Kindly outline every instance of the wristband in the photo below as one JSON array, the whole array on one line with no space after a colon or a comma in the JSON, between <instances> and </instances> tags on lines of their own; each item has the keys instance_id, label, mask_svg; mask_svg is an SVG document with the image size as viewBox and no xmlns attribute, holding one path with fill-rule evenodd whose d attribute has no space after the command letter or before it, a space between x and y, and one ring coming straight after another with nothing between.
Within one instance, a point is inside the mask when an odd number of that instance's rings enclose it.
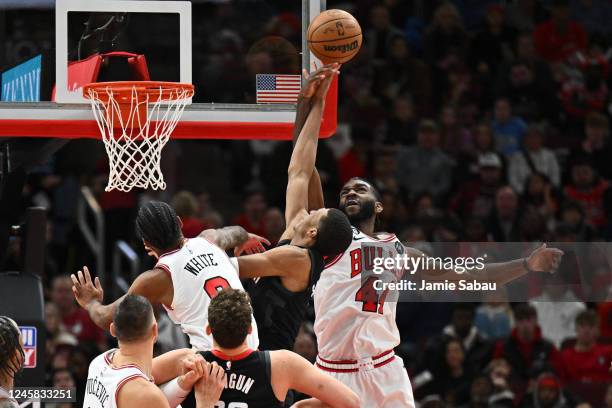
<instances>
[{"instance_id":1,"label":"wristband","mask_svg":"<svg viewBox=\"0 0 612 408\"><path fill-rule=\"evenodd\" d=\"M178 377L166 383L158 386L166 397L171 408L176 408L186 397L189 393L189 391L186 391L179 386Z\"/></svg>"},{"instance_id":2,"label":"wristband","mask_svg":"<svg viewBox=\"0 0 612 408\"><path fill-rule=\"evenodd\" d=\"M528 265L527 258L523 258L523 266L525 270L529 273L535 273L535 271L531 269Z\"/></svg>"}]
</instances>

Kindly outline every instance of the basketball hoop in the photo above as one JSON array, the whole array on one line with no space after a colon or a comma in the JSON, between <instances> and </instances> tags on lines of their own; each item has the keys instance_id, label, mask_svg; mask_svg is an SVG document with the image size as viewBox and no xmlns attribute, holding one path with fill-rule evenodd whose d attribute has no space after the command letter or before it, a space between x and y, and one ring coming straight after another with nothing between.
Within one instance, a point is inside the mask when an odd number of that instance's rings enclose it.
<instances>
[{"instance_id":1,"label":"basketball hoop","mask_svg":"<svg viewBox=\"0 0 612 408\"><path fill-rule=\"evenodd\" d=\"M109 179L105 191L116 189L126 192L136 187L140 188L165 189L166 185L160 167L161 151L168 141L180 118L185 107L194 93L193 84L151 81L126 81L124 82L101 82L88 84L83 87L83 95L91 101L92 110L99 127L109 160Z\"/></svg>"}]
</instances>

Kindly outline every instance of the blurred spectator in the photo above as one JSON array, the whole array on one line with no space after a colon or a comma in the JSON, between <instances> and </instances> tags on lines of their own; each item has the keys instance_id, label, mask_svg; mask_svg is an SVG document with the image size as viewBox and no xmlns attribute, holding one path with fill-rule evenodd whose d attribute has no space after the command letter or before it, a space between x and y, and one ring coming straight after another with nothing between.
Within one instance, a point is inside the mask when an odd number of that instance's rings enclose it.
<instances>
[{"instance_id":1,"label":"blurred spectator","mask_svg":"<svg viewBox=\"0 0 612 408\"><path fill-rule=\"evenodd\" d=\"M536 28L534 32L534 40L537 52L546 60L551 63L559 63L564 61L568 57L577 51L585 50L587 46L588 36L583 27L575 21L571 20L568 5L568 0L552 0L551 19L540 24Z\"/></svg>"},{"instance_id":2,"label":"blurred spectator","mask_svg":"<svg viewBox=\"0 0 612 408\"><path fill-rule=\"evenodd\" d=\"M605 0L570 0L570 9L572 18L582 25L589 34L600 34L609 35L611 32L611 28L609 23L612 16L612 8L610 3Z\"/></svg>"},{"instance_id":3,"label":"blurred spectator","mask_svg":"<svg viewBox=\"0 0 612 408\"><path fill-rule=\"evenodd\" d=\"M495 241L504 242L519 241L519 231L521 211L517 194L510 186L505 186L499 188L495 193L495 199L494 208L489 218L487 229Z\"/></svg>"},{"instance_id":4,"label":"blurred spectator","mask_svg":"<svg viewBox=\"0 0 612 408\"><path fill-rule=\"evenodd\" d=\"M265 215L265 227L268 234L268 240L271 242L272 246L276 245L279 241L286 228L284 216L280 209L276 207L273 207L268 209Z\"/></svg>"},{"instance_id":5,"label":"blurred spectator","mask_svg":"<svg viewBox=\"0 0 612 408\"><path fill-rule=\"evenodd\" d=\"M508 303L504 294L497 292L488 292L484 297L484 301L476 310L474 324L483 337L488 339L495 340L509 336L513 325L513 318L512 311Z\"/></svg>"},{"instance_id":6,"label":"blurred spectator","mask_svg":"<svg viewBox=\"0 0 612 408\"><path fill-rule=\"evenodd\" d=\"M66 368L53 371L51 375L51 386L56 389L63 390L67 390L74 389L76 386L73 376L70 370ZM69 403L46 403L45 406L47 408L71 408L75 405L80 405L82 402L77 400L77 404Z\"/></svg>"},{"instance_id":7,"label":"blurred spectator","mask_svg":"<svg viewBox=\"0 0 612 408\"><path fill-rule=\"evenodd\" d=\"M584 128L585 136L578 150L570 160L570 164L575 159L586 157L598 174L604 178L610 180L612 179L612 166L610 162L612 155L612 146L610 142L610 127L608 117L600 113L593 113L587 115Z\"/></svg>"},{"instance_id":8,"label":"blurred spectator","mask_svg":"<svg viewBox=\"0 0 612 408\"><path fill-rule=\"evenodd\" d=\"M490 358L491 354L491 343L486 340L474 324L474 306L464 303L456 303L452 312L451 323L444 328L442 334L438 339L433 341L428 348L429 352L426 358L426 366L431 368L435 366L434 359L444 350L441 345L446 343L450 339L454 339L460 342L462 347L462 351L465 355L464 359L467 367L476 371L481 369L486 365Z\"/></svg>"},{"instance_id":9,"label":"blurred spectator","mask_svg":"<svg viewBox=\"0 0 612 408\"><path fill-rule=\"evenodd\" d=\"M536 309L529 305L521 304L515 308L514 312L515 322L515 326L510 337L506 339L498 341L495 347L494 358L502 358L506 360L512 368L513 377L512 381L513 387L519 390L524 390L527 383L530 378L534 378L540 373L548 369L551 365L556 351L554 345L550 342L542 337L541 330L538 325L537 314Z\"/></svg>"},{"instance_id":10,"label":"blurred spectator","mask_svg":"<svg viewBox=\"0 0 612 408\"><path fill-rule=\"evenodd\" d=\"M519 151L523 137L527 129L526 123L519 117L513 116L510 101L506 98L499 98L495 101L494 118L492 125L497 151L508 157Z\"/></svg>"},{"instance_id":11,"label":"blurred spectator","mask_svg":"<svg viewBox=\"0 0 612 408\"><path fill-rule=\"evenodd\" d=\"M537 312L539 326L542 330L543 336L549 340L559 349L563 341L568 338L574 335L575 329L574 323L577 315L586 309L585 304L578 300L571 287L568 283L563 280L559 273L557 273L543 276L543 291L541 295L536 297L530 302Z\"/></svg>"},{"instance_id":12,"label":"blurred spectator","mask_svg":"<svg viewBox=\"0 0 612 408\"><path fill-rule=\"evenodd\" d=\"M371 177L372 181L379 190L386 190L394 192L398 192L397 177L396 179L397 169L397 149L392 147L381 146L378 148L374 149L373 165Z\"/></svg>"},{"instance_id":13,"label":"blurred spectator","mask_svg":"<svg viewBox=\"0 0 612 408\"><path fill-rule=\"evenodd\" d=\"M576 242L580 242L589 241L593 239L595 235L593 228L587 222L585 211L582 205L575 201L566 201L561 209L560 216L561 225L570 233L573 235Z\"/></svg>"},{"instance_id":14,"label":"blurred spectator","mask_svg":"<svg viewBox=\"0 0 612 408\"><path fill-rule=\"evenodd\" d=\"M405 38L403 35L396 35L390 40L389 47L389 55L383 64L375 65L375 77L373 87L374 93L381 96L384 100L390 102L403 95L409 94L414 100L418 102L416 106L416 113L423 115L430 114L432 107L432 87L429 67L420 59L412 55Z\"/></svg>"},{"instance_id":15,"label":"blurred spectator","mask_svg":"<svg viewBox=\"0 0 612 408\"><path fill-rule=\"evenodd\" d=\"M532 32L534 28L548 17L548 13L543 2L538 0L514 0L508 5L507 12L507 18L509 25L521 32Z\"/></svg>"},{"instance_id":16,"label":"blurred spectator","mask_svg":"<svg viewBox=\"0 0 612 408\"><path fill-rule=\"evenodd\" d=\"M369 50L371 53L371 57L376 61L381 61L387 58L390 52L390 46L392 38L396 36L403 36L403 33L396 27L392 25L389 11L386 6L381 4L373 7L370 12L370 29L366 30L364 41L369 42Z\"/></svg>"},{"instance_id":17,"label":"blurred spectator","mask_svg":"<svg viewBox=\"0 0 612 408\"><path fill-rule=\"evenodd\" d=\"M514 403L515 395L510 387L510 382L512 375L512 368L508 362L502 358L497 358L492 360L486 368L485 372L488 376L493 386L493 392L489 399L489 407L514 407Z\"/></svg>"},{"instance_id":18,"label":"blurred spectator","mask_svg":"<svg viewBox=\"0 0 612 408\"><path fill-rule=\"evenodd\" d=\"M542 408L546 407L557 408L571 408L575 406L564 394L560 381L553 375L548 373L546 373L539 376L532 392L525 396L520 406L522 408Z\"/></svg>"},{"instance_id":19,"label":"blurred spectator","mask_svg":"<svg viewBox=\"0 0 612 408\"><path fill-rule=\"evenodd\" d=\"M408 146L414 145L416 141L417 127L417 116L415 110L415 106L412 98L406 95L401 95L394 99L392 112L389 118L386 122L384 126L382 143L386 144Z\"/></svg>"},{"instance_id":20,"label":"blurred spectator","mask_svg":"<svg viewBox=\"0 0 612 408\"><path fill-rule=\"evenodd\" d=\"M210 225L210 228L221 228L224 224L223 219L221 215L213 206L210 199L210 194L206 191L201 191L196 193L196 197L198 205L196 216L199 220L205 224Z\"/></svg>"},{"instance_id":21,"label":"blurred spectator","mask_svg":"<svg viewBox=\"0 0 612 408\"><path fill-rule=\"evenodd\" d=\"M379 190L382 197L382 201L384 210L377 219L379 229L383 231L391 232L399 234L399 233L406 224L408 216L407 215L407 211L400 197L395 190L383 189L384 190Z\"/></svg>"},{"instance_id":22,"label":"blurred spectator","mask_svg":"<svg viewBox=\"0 0 612 408\"><path fill-rule=\"evenodd\" d=\"M66 275L54 277L51 286L51 301L58 307L64 327L77 338L80 342L93 343L97 344L102 349L106 349L106 342L104 332L98 327L93 322L90 318L88 312L78 306L74 298L72 291L73 284L70 276Z\"/></svg>"},{"instance_id":23,"label":"blurred spectator","mask_svg":"<svg viewBox=\"0 0 612 408\"><path fill-rule=\"evenodd\" d=\"M524 192L525 183L529 175L534 172L538 172L545 175L555 188L560 187L560 168L555 154L550 150L544 147L545 131L541 125L532 124L527 129L522 144L522 148L515 153L510 157L508 173L509 181L514 190L521 194Z\"/></svg>"},{"instance_id":24,"label":"blurred spectator","mask_svg":"<svg viewBox=\"0 0 612 408\"><path fill-rule=\"evenodd\" d=\"M448 154L455 155L459 153L468 151L472 145L472 140L470 131L462 124L455 106L453 105L446 105L441 110L439 119L441 143L440 144Z\"/></svg>"},{"instance_id":25,"label":"blurred spectator","mask_svg":"<svg viewBox=\"0 0 612 408\"><path fill-rule=\"evenodd\" d=\"M419 125L417 146L411 147L405 147L400 150L397 157L398 167L397 177L399 186L412 196L424 192L430 192L437 200L443 197L451 188L453 160L442 151L439 146L439 132L437 124L430 120L423 120Z\"/></svg>"},{"instance_id":26,"label":"blurred spectator","mask_svg":"<svg viewBox=\"0 0 612 408\"><path fill-rule=\"evenodd\" d=\"M195 196L191 192L183 190L175 194L171 202L172 207L174 208L178 217L180 217L182 224L182 231L185 238L195 238L204 230L210 227L201 221L195 216L198 208L198 203Z\"/></svg>"},{"instance_id":27,"label":"blurred spectator","mask_svg":"<svg viewBox=\"0 0 612 408\"><path fill-rule=\"evenodd\" d=\"M450 202L450 209L462 217L469 215L485 218L489 217L493 209L495 193L504 182L503 178L502 161L500 157L495 153L481 154L478 160L479 168L479 178L476 180L470 180L463 183L459 186L457 193Z\"/></svg>"},{"instance_id":28,"label":"blurred spectator","mask_svg":"<svg viewBox=\"0 0 612 408\"><path fill-rule=\"evenodd\" d=\"M612 359L612 346L598 343L599 331L599 317L596 311L592 310L584 310L575 317L575 333L576 335L575 344L560 351L557 370L562 380L569 385L577 389L580 383L593 383L606 384L612 381L612 374L609 370ZM588 395L581 395L582 398L590 399Z\"/></svg>"},{"instance_id":29,"label":"blurred spectator","mask_svg":"<svg viewBox=\"0 0 612 408\"><path fill-rule=\"evenodd\" d=\"M469 400L467 404L461 406L461 408L485 408L489 407L489 399L493 393L493 386L488 376L482 374L475 377L472 381L470 388Z\"/></svg>"},{"instance_id":30,"label":"blurred spectator","mask_svg":"<svg viewBox=\"0 0 612 408\"><path fill-rule=\"evenodd\" d=\"M474 126L472 132L471 143L468 147L467 151L463 152L458 152L457 179L459 181L465 181L479 176L479 157L487 153L495 153L495 148L492 128L488 122L482 122Z\"/></svg>"},{"instance_id":31,"label":"blurred spectator","mask_svg":"<svg viewBox=\"0 0 612 408\"><path fill-rule=\"evenodd\" d=\"M239 225L246 229L249 232L265 237L267 236L267 232L265 228L265 215L267 208L267 203L263 191L255 187L247 190L245 196L243 203L244 212L236 216L233 221L233 224Z\"/></svg>"},{"instance_id":32,"label":"blurred spectator","mask_svg":"<svg viewBox=\"0 0 612 408\"><path fill-rule=\"evenodd\" d=\"M451 2L446 2L437 7L435 12L432 23L427 29L424 40L424 48L427 61L435 67L441 69L445 70L453 63L464 58L467 52L468 37L463 25L462 19L456 7Z\"/></svg>"},{"instance_id":33,"label":"blurred spectator","mask_svg":"<svg viewBox=\"0 0 612 408\"><path fill-rule=\"evenodd\" d=\"M605 408L612 408L612 384L609 384L606 392L605 399Z\"/></svg>"},{"instance_id":34,"label":"blurred spectator","mask_svg":"<svg viewBox=\"0 0 612 408\"><path fill-rule=\"evenodd\" d=\"M603 226L607 220L607 216L604 212L603 205L603 195L610 186L610 182L599 177L593 168L592 165L587 157L575 159L571 166L571 182L564 189L564 193L567 198L578 202L583 206L586 214L586 221L596 228Z\"/></svg>"},{"instance_id":35,"label":"blurred spectator","mask_svg":"<svg viewBox=\"0 0 612 408\"><path fill-rule=\"evenodd\" d=\"M589 47L588 53L577 52L575 56L570 60L571 64L565 70L560 73L561 85L559 95L563 108L571 120L580 121L591 112L595 112L604 110L608 101L609 89L607 82L609 67L608 60L609 56L603 54L603 50L595 43L591 43Z\"/></svg>"},{"instance_id":36,"label":"blurred spectator","mask_svg":"<svg viewBox=\"0 0 612 408\"><path fill-rule=\"evenodd\" d=\"M524 192L522 198L523 204L526 209L533 209L541 215L546 223L547 229L551 230L554 226L554 217L558 209L559 203L548 177L538 172L534 172L529 175L525 182Z\"/></svg>"},{"instance_id":37,"label":"blurred spectator","mask_svg":"<svg viewBox=\"0 0 612 408\"><path fill-rule=\"evenodd\" d=\"M57 306L53 302L47 301L45 304L45 318L46 340L46 349L47 356L51 356L55 354L56 346L62 344L76 346L78 342L75 336L66 330L62 322L60 312Z\"/></svg>"},{"instance_id":38,"label":"blurred spectator","mask_svg":"<svg viewBox=\"0 0 612 408\"><path fill-rule=\"evenodd\" d=\"M499 64L512 57L512 48L514 44L516 36L516 30L506 25L504 8L498 4L492 4L486 7L486 25L484 29L476 34L471 44L471 66L481 77L488 78L494 77L498 71Z\"/></svg>"}]
</instances>

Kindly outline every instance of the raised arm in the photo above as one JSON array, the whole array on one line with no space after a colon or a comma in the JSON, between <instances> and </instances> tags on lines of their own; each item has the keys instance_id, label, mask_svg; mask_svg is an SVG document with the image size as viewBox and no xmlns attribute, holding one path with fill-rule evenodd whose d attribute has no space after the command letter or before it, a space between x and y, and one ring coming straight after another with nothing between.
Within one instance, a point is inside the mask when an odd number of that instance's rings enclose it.
<instances>
[{"instance_id":1,"label":"raised arm","mask_svg":"<svg viewBox=\"0 0 612 408\"><path fill-rule=\"evenodd\" d=\"M318 83L318 76L321 71L321 68L310 75L304 70L304 86L299 95L296 110L296 117L293 130L293 137L292 142L294 147L311 109L312 98L316 90ZM313 167L313 172L309 181L308 190L308 211L319 209L324 207L324 200L322 187L320 177L317 168Z\"/></svg>"},{"instance_id":2,"label":"raised arm","mask_svg":"<svg viewBox=\"0 0 612 408\"><path fill-rule=\"evenodd\" d=\"M360 405L359 397L345 385L318 369L305 359L297 354L286 350L270 351L272 370L272 383L274 391L282 396L289 389L294 389L304 394L311 396L324 403L334 408L358 408Z\"/></svg>"},{"instance_id":3,"label":"raised arm","mask_svg":"<svg viewBox=\"0 0 612 408\"><path fill-rule=\"evenodd\" d=\"M107 305L102 305L103 297L103 291L98 276L92 281L90 273L87 267L83 267L83 271L78 271L77 275L72 274L71 278L73 282L73 286L72 290L79 305L86 310L94 323L101 328L108 331L110 326L116 306L123 300L124 296ZM168 273L160 269L153 269L143 273L136 278L128 290L128 294L137 294L145 297L153 304L164 303L162 304L171 305L173 298L173 286L172 281Z\"/></svg>"},{"instance_id":4,"label":"raised arm","mask_svg":"<svg viewBox=\"0 0 612 408\"><path fill-rule=\"evenodd\" d=\"M303 276L304 271L308 271L311 267L311 261L307 250L291 245L286 245L274 248L264 253L244 256L236 258L239 270L239 277L243 279L268 276L272 276L287 277L294 274Z\"/></svg>"},{"instance_id":5,"label":"raised arm","mask_svg":"<svg viewBox=\"0 0 612 408\"><path fill-rule=\"evenodd\" d=\"M314 170L319 133L325 98L333 77L337 74L338 65L334 64L323 68L317 72L313 84L316 90L311 100L311 108L304 125L299 134L292 153L288 171L288 182L286 194L286 208L285 215L286 225L289 227L294 219L300 212L308 210L309 183ZM298 114L298 121L304 115Z\"/></svg>"}]
</instances>

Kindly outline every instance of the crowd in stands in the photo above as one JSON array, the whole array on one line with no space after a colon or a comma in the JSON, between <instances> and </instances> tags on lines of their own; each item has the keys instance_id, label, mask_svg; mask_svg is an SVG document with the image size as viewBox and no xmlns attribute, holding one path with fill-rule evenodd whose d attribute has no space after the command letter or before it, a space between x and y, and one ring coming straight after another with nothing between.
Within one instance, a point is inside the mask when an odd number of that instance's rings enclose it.
<instances>
[{"instance_id":1,"label":"crowd in stands","mask_svg":"<svg viewBox=\"0 0 612 408\"><path fill-rule=\"evenodd\" d=\"M535 242L550 241L569 243L612 240L612 142L610 138L612 30L612 3L605 0L420 0L328 0L327 8L344 8L356 16L365 32L362 49L354 60L342 66L339 78L339 126L337 135L319 144L318 165L328 206L336 206L339 187L353 176L367 177L380 189L384 207L379 229L395 233L409 245L445 241ZM499 293L485 296L480 303L398 303L397 320L403 341L397 351L404 357L420 407L579 407L612 407L612 303L608 303L612 281L609 269L580 271L600 293L584 293L550 278L527 302L513 303ZM68 274L93 261L74 223L78 186L87 182L94 190L106 215L108 252L116 240L124 239L138 249L145 266L151 266L132 228L139 202L157 197L170 201L182 219L185 236L196 236L202 229L237 224L276 243L284 230L283 205L291 143L254 141L198 141L170 143L165 153L169 190L165 192L104 193L103 170L90 160L68 153L29 177L22 199L24 209L33 203L49 208L51 221L45 279L49 385L75 384L82 393L90 358L113 343L74 302ZM160 331L159 352L186 345L185 338L159 309ZM285 12L264 26L299 45L299 23ZM313 362L317 348L310 321L304 323L294 349ZM218 57L196 56L211 70L222 63L222 48ZM243 33L238 30L224 33L229 44ZM196 176L187 174L190 165L205 170ZM194 160L195 152L209 150L205 160ZM8 265L18 266L16 245ZM218 6L227 14L232 2ZM79 149L92 149L89 142Z\"/></svg>"}]
</instances>

